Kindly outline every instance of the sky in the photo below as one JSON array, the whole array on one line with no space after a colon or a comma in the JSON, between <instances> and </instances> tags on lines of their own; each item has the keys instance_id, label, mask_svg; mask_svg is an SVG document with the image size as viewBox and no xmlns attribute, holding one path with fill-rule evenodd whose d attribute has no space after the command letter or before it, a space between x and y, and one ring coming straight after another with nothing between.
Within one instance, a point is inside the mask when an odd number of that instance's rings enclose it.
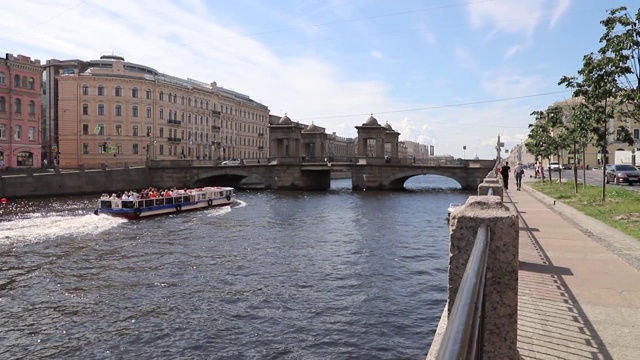
<instances>
[{"instance_id":1,"label":"sky","mask_svg":"<svg viewBox=\"0 0 640 360\"><path fill-rule=\"evenodd\" d=\"M626 4L633 15L639 7L616 0L478 0L462 1L440 0L235 0L231 1L215 0L30 0L4 2L0 53L22 54L44 62L49 59L96 59L105 54L121 55L130 62L146 65L169 75L212 83L245 94L268 107L272 115L288 115L293 121L320 126L343 137L357 137L356 126L363 125L372 114L381 125L388 122L400 135L400 139L434 146L436 155L489 159L495 158L497 136L509 150L526 139L533 112L571 97L571 92L558 84L560 77L577 75L584 55L598 50L604 29L600 23L612 8Z\"/></svg>"}]
</instances>

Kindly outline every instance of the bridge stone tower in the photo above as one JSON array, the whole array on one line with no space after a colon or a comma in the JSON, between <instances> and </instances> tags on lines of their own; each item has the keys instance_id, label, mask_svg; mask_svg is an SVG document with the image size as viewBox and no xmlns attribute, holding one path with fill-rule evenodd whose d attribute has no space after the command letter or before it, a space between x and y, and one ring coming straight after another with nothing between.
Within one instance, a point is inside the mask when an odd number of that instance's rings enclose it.
<instances>
[{"instance_id":1,"label":"bridge stone tower","mask_svg":"<svg viewBox=\"0 0 640 360\"><path fill-rule=\"evenodd\" d=\"M279 123L269 125L270 158L276 158L279 163L286 163L291 164L296 163L300 163L302 154L301 150L302 134L303 126L298 123L294 123L286 114L277 122Z\"/></svg>"},{"instance_id":2,"label":"bridge stone tower","mask_svg":"<svg viewBox=\"0 0 640 360\"><path fill-rule=\"evenodd\" d=\"M393 158L398 158L398 143L399 133L394 131L391 126L387 123L383 126L379 124L376 118L371 115L365 123L360 126L356 126L358 133L358 145L357 149L360 162L366 163L368 158L375 158L374 162L384 161L385 154ZM389 144L389 152L386 151L386 144Z\"/></svg>"},{"instance_id":3,"label":"bridge stone tower","mask_svg":"<svg viewBox=\"0 0 640 360\"><path fill-rule=\"evenodd\" d=\"M324 131L324 130L318 127L313 123L303 130L302 129L303 151L302 155L311 159L324 159L327 155L326 148L326 144L327 136Z\"/></svg>"}]
</instances>

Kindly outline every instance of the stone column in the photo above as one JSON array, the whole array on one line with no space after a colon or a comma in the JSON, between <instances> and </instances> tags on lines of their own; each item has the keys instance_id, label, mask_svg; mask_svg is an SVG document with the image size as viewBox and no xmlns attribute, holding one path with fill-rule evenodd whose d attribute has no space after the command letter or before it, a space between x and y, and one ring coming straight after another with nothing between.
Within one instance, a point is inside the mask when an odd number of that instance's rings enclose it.
<instances>
[{"instance_id":1,"label":"stone column","mask_svg":"<svg viewBox=\"0 0 640 360\"><path fill-rule=\"evenodd\" d=\"M495 176L488 175L484 180L478 187L478 195L483 196L488 194L489 189L493 189L493 195L500 197L500 200L503 201L504 192L504 188Z\"/></svg>"},{"instance_id":2,"label":"stone column","mask_svg":"<svg viewBox=\"0 0 640 360\"><path fill-rule=\"evenodd\" d=\"M471 196L463 206L452 214L450 222L450 250L448 283L449 287L447 311L450 315L480 224L487 224L490 230L489 252L485 285L484 344L484 359L518 359L517 340L519 244L519 226L517 214L513 213L501 200L499 196Z\"/></svg>"}]
</instances>

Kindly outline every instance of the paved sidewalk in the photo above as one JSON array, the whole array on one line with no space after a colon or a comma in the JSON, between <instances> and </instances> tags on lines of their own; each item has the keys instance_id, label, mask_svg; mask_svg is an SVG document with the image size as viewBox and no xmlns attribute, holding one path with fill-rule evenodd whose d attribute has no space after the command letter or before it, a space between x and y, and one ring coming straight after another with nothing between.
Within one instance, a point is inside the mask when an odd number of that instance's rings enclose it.
<instances>
[{"instance_id":1,"label":"paved sidewalk","mask_svg":"<svg viewBox=\"0 0 640 360\"><path fill-rule=\"evenodd\" d=\"M522 191L516 191L514 184L510 184L512 188L505 193L504 203L514 206L520 218L520 248L518 346L522 359L596 359L639 360L640 354L640 240L636 240L530 188L525 184Z\"/></svg>"}]
</instances>

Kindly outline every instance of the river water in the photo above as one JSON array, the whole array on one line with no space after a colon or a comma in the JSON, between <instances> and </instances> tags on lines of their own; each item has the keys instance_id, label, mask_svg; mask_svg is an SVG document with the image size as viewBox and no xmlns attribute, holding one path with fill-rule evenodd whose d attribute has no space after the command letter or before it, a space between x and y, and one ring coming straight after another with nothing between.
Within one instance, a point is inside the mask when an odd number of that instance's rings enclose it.
<instances>
[{"instance_id":1,"label":"river water","mask_svg":"<svg viewBox=\"0 0 640 360\"><path fill-rule=\"evenodd\" d=\"M0 207L0 358L115 359L424 359L445 303L448 248L447 208L450 202L464 202L471 193L462 192L456 181L436 176L418 176L407 181L408 192L351 192L349 180L334 180L329 192L240 191L233 206L131 222L93 213L95 197L71 197L31 200L14 200Z\"/></svg>"}]
</instances>

